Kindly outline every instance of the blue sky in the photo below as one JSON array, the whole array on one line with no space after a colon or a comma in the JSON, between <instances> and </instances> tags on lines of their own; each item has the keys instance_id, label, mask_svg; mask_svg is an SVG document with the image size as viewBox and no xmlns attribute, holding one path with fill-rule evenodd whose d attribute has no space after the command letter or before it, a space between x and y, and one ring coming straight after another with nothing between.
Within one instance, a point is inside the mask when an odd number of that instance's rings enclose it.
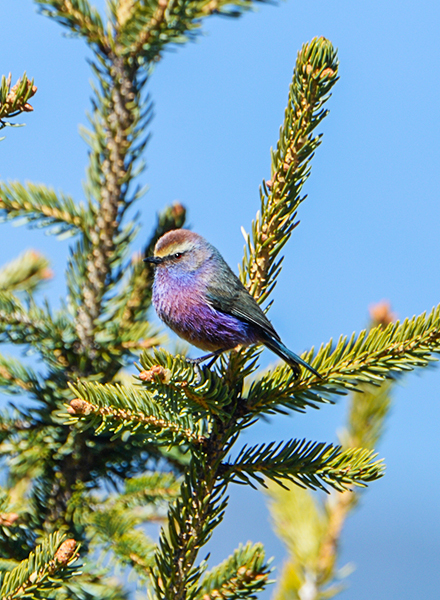
<instances>
[{"instance_id":1,"label":"blue sky","mask_svg":"<svg viewBox=\"0 0 440 600\"><path fill-rule=\"evenodd\" d=\"M320 34L330 39L339 50L340 77L329 103L330 113L321 128L325 138L313 161L312 174L305 188L308 198L299 211L300 223L286 249L285 265L275 292L271 318L286 344L297 352L366 326L369 305L387 297L400 318L422 313L440 302L438 267L440 259L439 154L440 121L438 111L440 51L438 41L440 6L433 1L288 2L262 7L238 20L211 18L197 42L165 54L147 86L155 105L155 117L151 125L152 138L145 155L149 167L141 180L151 188L139 205L144 225L136 246L149 234L157 210L176 199L188 206L190 226L217 246L234 269L241 260L243 244L240 226L248 230L259 204L258 186L270 173L270 147L276 144L296 54L303 43ZM349 519L343 537L341 563L352 562L357 566L341 599L436 597L440 585L438 496L440 409L438 368L407 376L395 390L393 410L379 452L387 461L387 476L369 487L356 514ZM81 201L87 148L77 133L90 106L88 54L82 41L63 37L61 27L36 14L32 1L23 0L2 6L1 73L12 71L14 81L25 69L39 88L33 102L35 113L23 116L27 127L5 130L7 138L0 145L0 178L45 182ZM241 541L262 541L279 566L285 551L271 531L263 495L238 486L231 489L231 503L225 520L211 543L212 565L221 560ZM332 407L259 425L247 434L248 443L295 437L333 441L346 413L344 400ZM0 225L0 245L4 263L31 246L49 255L56 275L47 290L55 305L65 289L63 277L69 242L59 242L37 230Z\"/></svg>"}]
</instances>

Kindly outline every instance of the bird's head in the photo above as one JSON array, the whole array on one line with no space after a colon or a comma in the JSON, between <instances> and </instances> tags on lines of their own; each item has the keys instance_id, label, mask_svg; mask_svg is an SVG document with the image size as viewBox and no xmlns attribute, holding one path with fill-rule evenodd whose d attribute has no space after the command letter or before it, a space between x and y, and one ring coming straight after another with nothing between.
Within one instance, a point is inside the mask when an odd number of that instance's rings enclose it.
<instances>
[{"instance_id":1,"label":"bird's head","mask_svg":"<svg viewBox=\"0 0 440 600\"><path fill-rule=\"evenodd\" d=\"M144 262L151 263L160 269L178 271L189 273L196 271L210 258L214 249L204 238L197 234L188 230L182 229L178 229L167 232L157 242L154 251L154 256L145 258Z\"/></svg>"}]
</instances>

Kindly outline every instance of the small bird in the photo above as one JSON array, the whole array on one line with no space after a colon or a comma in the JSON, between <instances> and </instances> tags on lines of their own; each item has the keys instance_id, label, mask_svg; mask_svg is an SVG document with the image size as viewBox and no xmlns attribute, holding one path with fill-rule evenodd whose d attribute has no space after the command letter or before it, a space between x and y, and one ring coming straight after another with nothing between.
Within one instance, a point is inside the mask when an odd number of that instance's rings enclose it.
<instances>
[{"instance_id":1,"label":"small bird","mask_svg":"<svg viewBox=\"0 0 440 600\"><path fill-rule=\"evenodd\" d=\"M153 303L158 316L178 335L195 346L210 353L193 362L199 363L213 357L212 365L220 354L239 345L246 346L258 343L262 343L285 361L292 369L297 378L301 373L299 364L320 378L319 372L286 347L260 307L230 268L217 249L198 234L184 229L178 229L167 232L157 241L154 251L154 256L145 258L144 262L152 263L155 267L153 290Z\"/></svg>"}]
</instances>

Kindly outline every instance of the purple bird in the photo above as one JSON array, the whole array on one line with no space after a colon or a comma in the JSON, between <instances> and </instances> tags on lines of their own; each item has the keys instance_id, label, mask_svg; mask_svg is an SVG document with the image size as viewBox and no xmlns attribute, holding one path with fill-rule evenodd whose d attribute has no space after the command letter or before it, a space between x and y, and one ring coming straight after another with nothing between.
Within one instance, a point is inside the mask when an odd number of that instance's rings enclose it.
<instances>
[{"instance_id":1,"label":"purple bird","mask_svg":"<svg viewBox=\"0 0 440 600\"><path fill-rule=\"evenodd\" d=\"M164 234L155 245L154 256L143 259L155 266L153 290L153 303L158 316L178 335L195 346L211 353L194 361L199 363L212 357L216 358L223 352L234 348L239 345L246 346L258 343L262 343L285 361L292 368L297 378L300 374L299 364L303 366L315 375L321 377L317 371L283 344L279 336L259 306L227 264L217 249L196 233L181 228Z\"/></svg>"}]
</instances>

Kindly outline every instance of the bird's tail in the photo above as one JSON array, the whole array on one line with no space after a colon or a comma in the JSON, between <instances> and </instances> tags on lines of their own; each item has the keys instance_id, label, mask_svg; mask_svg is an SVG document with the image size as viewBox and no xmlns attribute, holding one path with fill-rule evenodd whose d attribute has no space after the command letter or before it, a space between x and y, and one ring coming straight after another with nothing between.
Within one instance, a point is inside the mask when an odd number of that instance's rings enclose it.
<instances>
[{"instance_id":1,"label":"bird's tail","mask_svg":"<svg viewBox=\"0 0 440 600\"><path fill-rule=\"evenodd\" d=\"M274 338L266 338L263 343L267 347L285 361L292 369L297 377L301 374L299 364L321 379L321 375L311 366L305 361L293 352L288 349L282 342Z\"/></svg>"}]
</instances>

